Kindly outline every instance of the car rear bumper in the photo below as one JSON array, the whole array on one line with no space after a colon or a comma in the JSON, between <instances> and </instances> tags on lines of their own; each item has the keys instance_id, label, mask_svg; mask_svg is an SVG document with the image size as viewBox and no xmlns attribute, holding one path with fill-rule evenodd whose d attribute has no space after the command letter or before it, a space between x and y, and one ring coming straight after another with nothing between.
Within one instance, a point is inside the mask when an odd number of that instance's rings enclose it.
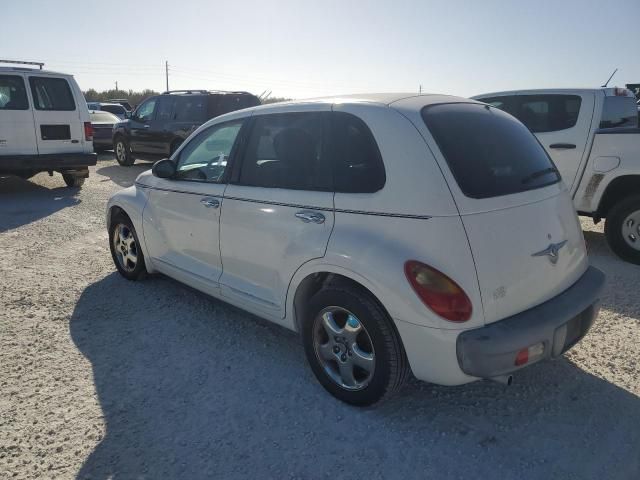
<instances>
[{"instance_id":1,"label":"car rear bumper","mask_svg":"<svg viewBox=\"0 0 640 480\"><path fill-rule=\"evenodd\" d=\"M4 156L0 155L0 172L8 172L29 170L34 171L61 170L76 169L96 165L97 161L97 153L60 153L58 154L30 155L20 155Z\"/></svg>"},{"instance_id":2,"label":"car rear bumper","mask_svg":"<svg viewBox=\"0 0 640 480\"><path fill-rule=\"evenodd\" d=\"M599 301L605 280L604 273L593 267L589 267L582 277L569 288L559 295L544 303L528 310L478 329L464 331L457 336L456 351L459 367L466 374L473 377L488 378L505 375L543 359L556 357L565 352L583 338L599 313ZM543 352L530 361L520 365L515 364L516 357L521 350L539 344L543 345Z\"/></svg>"}]
</instances>

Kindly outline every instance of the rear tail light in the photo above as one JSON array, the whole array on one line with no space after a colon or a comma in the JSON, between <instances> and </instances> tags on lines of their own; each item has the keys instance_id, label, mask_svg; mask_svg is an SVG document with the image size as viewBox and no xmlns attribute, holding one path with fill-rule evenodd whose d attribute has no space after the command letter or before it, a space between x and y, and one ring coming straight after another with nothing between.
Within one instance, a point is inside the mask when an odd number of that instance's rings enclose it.
<instances>
[{"instance_id":1,"label":"rear tail light","mask_svg":"<svg viewBox=\"0 0 640 480\"><path fill-rule=\"evenodd\" d=\"M616 87L614 90L614 94L615 96L619 96L634 97L635 96L631 90L624 88Z\"/></svg>"},{"instance_id":2,"label":"rear tail light","mask_svg":"<svg viewBox=\"0 0 640 480\"><path fill-rule=\"evenodd\" d=\"M88 141L92 141L94 132L93 131L93 127L91 123L89 122L84 122L84 126L85 140Z\"/></svg>"},{"instance_id":3,"label":"rear tail light","mask_svg":"<svg viewBox=\"0 0 640 480\"><path fill-rule=\"evenodd\" d=\"M465 292L451 279L441 272L429 266L417 261L412 260L406 262L404 268L407 279L418 296L427 307L446 320L453 322L466 322L472 315L472 304Z\"/></svg>"},{"instance_id":4,"label":"rear tail light","mask_svg":"<svg viewBox=\"0 0 640 480\"><path fill-rule=\"evenodd\" d=\"M524 348L517 353L514 363L515 366L521 366L534 361L540 358L544 353L544 343L541 342Z\"/></svg>"}]
</instances>

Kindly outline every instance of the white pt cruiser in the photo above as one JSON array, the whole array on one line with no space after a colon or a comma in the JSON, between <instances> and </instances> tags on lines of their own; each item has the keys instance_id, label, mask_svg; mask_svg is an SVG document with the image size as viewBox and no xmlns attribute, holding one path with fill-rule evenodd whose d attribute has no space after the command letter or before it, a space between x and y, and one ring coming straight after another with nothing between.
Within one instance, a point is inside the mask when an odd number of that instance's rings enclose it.
<instances>
[{"instance_id":1,"label":"white pt cruiser","mask_svg":"<svg viewBox=\"0 0 640 480\"><path fill-rule=\"evenodd\" d=\"M382 95L342 97L262 106L223 115L204 124L169 158L156 163L152 171L139 175L134 186L117 193L108 202L107 221L112 255L118 271L132 281L149 272L159 272L301 334L309 364L321 384L340 400L366 406L399 389L410 370L420 380L453 386L484 378L510 382L512 372L546 358L559 356L584 337L597 315L604 274L589 265L583 235L570 198L552 161L533 135L515 118L496 108L472 100L440 95Z\"/></svg>"}]
</instances>

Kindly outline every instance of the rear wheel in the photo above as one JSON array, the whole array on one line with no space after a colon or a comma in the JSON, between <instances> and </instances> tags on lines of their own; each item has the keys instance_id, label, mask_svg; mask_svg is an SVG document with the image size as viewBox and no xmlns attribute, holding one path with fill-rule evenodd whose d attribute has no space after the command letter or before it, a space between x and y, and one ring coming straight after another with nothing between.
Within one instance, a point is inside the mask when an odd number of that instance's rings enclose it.
<instances>
[{"instance_id":1,"label":"rear wheel","mask_svg":"<svg viewBox=\"0 0 640 480\"><path fill-rule=\"evenodd\" d=\"M65 182L68 187L77 188L81 187L84 183L85 182L85 178L83 177L77 176L73 174L65 174L63 173L62 175Z\"/></svg>"},{"instance_id":2,"label":"rear wheel","mask_svg":"<svg viewBox=\"0 0 640 480\"><path fill-rule=\"evenodd\" d=\"M326 390L342 401L361 406L370 405L397 391L403 384L409 370L406 355L391 320L371 295L358 289L347 286L329 286L319 292L311 299L303 325L303 339L306 355L314 374Z\"/></svg>"},{"instance_id":3,"label":"rear wheel","mask_svg":"<svg viewBox=\"0 0 640 480\"><path fill-rule=\"evenodd\" d=\"M610 248L622 259L635 264L640 264L640 195L636 195L627 198L614 205L608 213L605 225L605 234Z\"/></svg>"},{"instance_id":4,"label":"rear wheel","mask_svg":"<svg viewBox=\"0 0 640 480\"><path fill-rule=\"evenodd\" d=\"M130 219L122 213L118 213L112 218L109 232L110 248L113 260L117 269L122 276L129 280L137 280L145 276L146 270L144 258L137 235Z\"/></svg>"},{"instance_id":5,"label":"rear wheel","mask_svg":"<svg viewBox=\"0 0 640 480\"><path fill-rule=\"evenodd\" d=\"M134 164L135 160L131 154L130 148L128 143L122 136L118 136L114 142L114 150L116 158L118 162L121 166L130 166Z\"/></svg>"}]
</instances>

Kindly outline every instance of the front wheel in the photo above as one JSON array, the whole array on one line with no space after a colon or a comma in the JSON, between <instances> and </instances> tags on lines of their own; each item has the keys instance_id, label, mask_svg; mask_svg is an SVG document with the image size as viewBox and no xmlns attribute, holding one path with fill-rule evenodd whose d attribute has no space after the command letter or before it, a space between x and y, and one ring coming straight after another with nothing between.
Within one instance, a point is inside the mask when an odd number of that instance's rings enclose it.
<instances>
[{"instance_id":1,"label":"front wheel","mask_svg":"<svg viewBox=\"0 0 640 480\"><path fill-rule=\"evenodd\" d=\"M319 292L311 299L303 325L303 341L308 361L316 377L325 389L337 398L347 403L360 406L371 405L400 389L409 371L407 359L399 337L390 318L370 294L349 286L329 286Z\"/></svg>"},{"instance_id":2,"label":"front wheel","mask_svg":"<svg viewBox=\"0 0 640 480\"><path fill-rule=\"evenodd\" d=\"M140 244L136 233L131 221L126 215L119 213L113 217L109 231L110 249L113 260L117 269L122 276L129 280L137 280L143 277L146 272L146 268L143 253L139 246Z\"/></svg>"},{"instance_id":3,"label":"front wheel","mask_svg":"<svg viewBox=\"0 0 640 480\"><path fill-rule=\"evenodd\" d=\"M81 187L84 183L85 182L85 178L71 174L62 174L64 180L67 186L71 188L77 188Z\"/></svg>"},{"instance_id":4,"label":"front wheel","mask_svg":"<svg viewBox=\"0 0 640 480\"><path fill-rule=\"evenodd\" d=\"M635 264L640 264L640 195L636 195L625 199L613 206L607 215L605 226L605 235L610 248L622 259Z\"/></svg>"},{"instance_id":5,"label":"front wheel","mask_svg":"<svg viewBox=\"0 0 640 480\"><path fill-rule=\"evenodd\" d=\"M121 166L130 166L134 164L135 160L132 155L129 146L128 142L121 136L116 138L114 145L114 150L116 159Z\"/></svg>"}]
</instances>

